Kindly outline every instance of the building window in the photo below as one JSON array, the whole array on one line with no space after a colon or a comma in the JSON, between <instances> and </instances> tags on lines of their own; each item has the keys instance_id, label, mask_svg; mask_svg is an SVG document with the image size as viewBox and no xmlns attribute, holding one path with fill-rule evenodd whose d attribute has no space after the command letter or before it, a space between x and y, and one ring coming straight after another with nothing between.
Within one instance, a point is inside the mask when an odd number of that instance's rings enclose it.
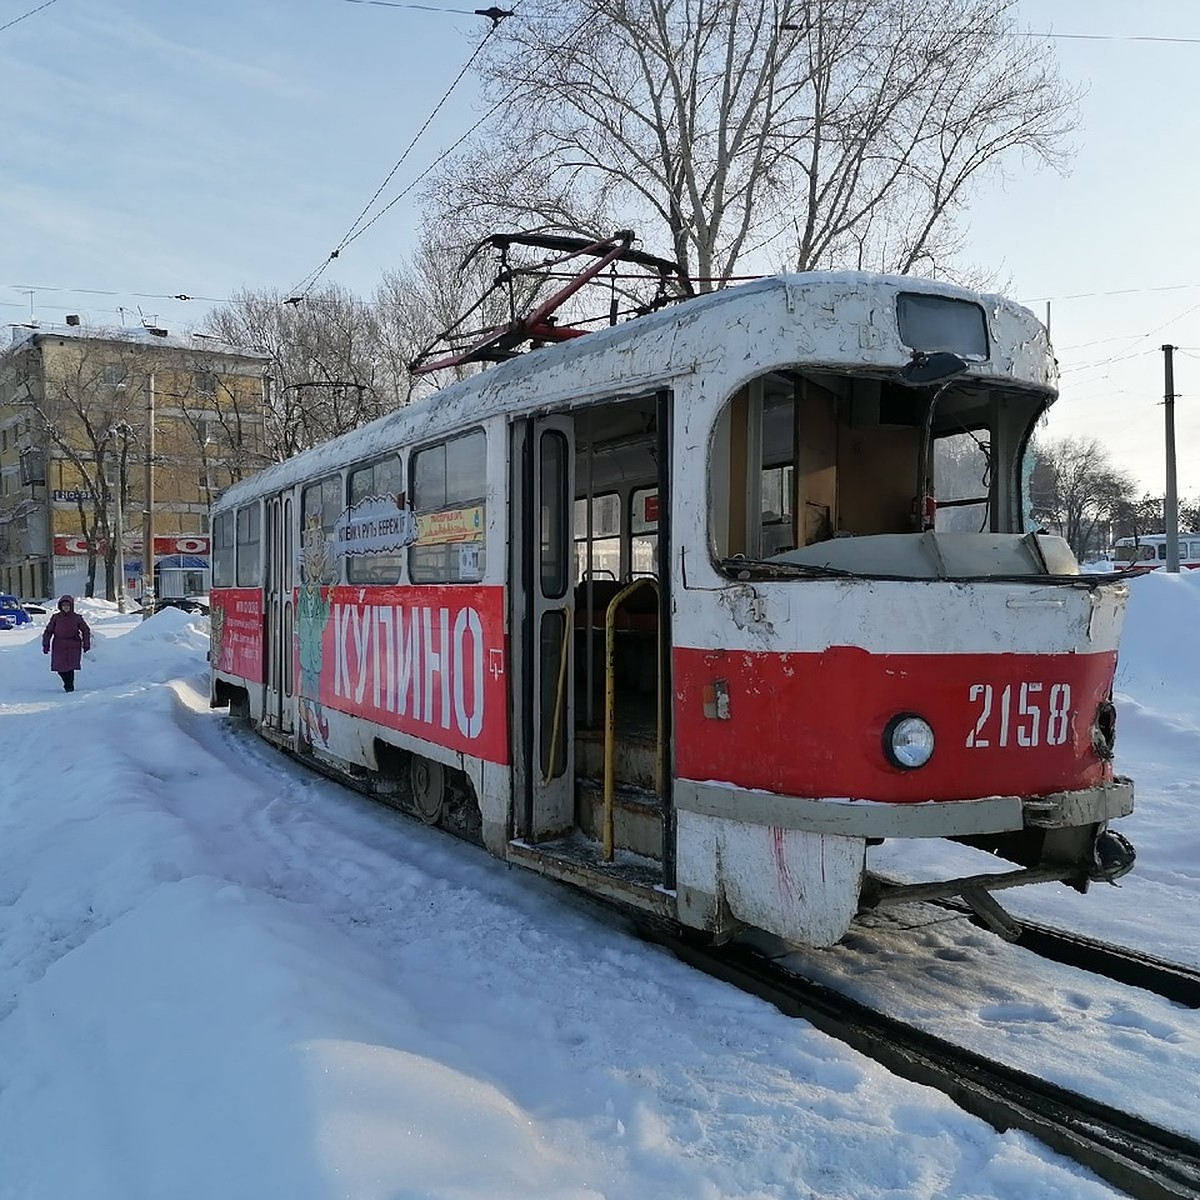
<instances>
[{"instance_id":1,"label":"building window","mask_svg":"<svg viewBox=\"0 0 1200 1200\"><path fill-rule=\"evenodd\" d=\"M124 364L118 363L109 363L104 365L102 376L103 382L106 386L117 387L125 387L127 374Z\"/></svg>"},{"instance_id":2,"label":"building window","mask_svg":"<svg viewBox=\"0 0 1200 1200\"><path fill-rule=\"evenodd\" d=\"M215 397L217 392L217 374L210 371L196 371L194 375L194 390L197 397L210 398Z\"/></svg>"}]
</instances>

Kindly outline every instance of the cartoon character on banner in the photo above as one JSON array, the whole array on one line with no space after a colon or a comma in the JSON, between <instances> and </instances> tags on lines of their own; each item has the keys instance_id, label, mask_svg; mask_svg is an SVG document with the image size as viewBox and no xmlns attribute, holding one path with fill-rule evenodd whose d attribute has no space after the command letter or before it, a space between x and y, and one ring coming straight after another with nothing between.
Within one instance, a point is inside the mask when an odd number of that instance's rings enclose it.
<instances>
[{"instance_id":1,"label":"cartoon character on banner","mask_svg":"<svg viewBox=\"0 0 1200 1200\"><path fill-rule=\"evenodd\" d=\"M329 545L318 515L307 518L302 541L301 578L297 618L297 636L299 644L299 706L303 737L311 745L316 734L324 745L328 740L328 724L320 700L320 680L324 655L324 637L331 610L329 588L324 586L332 577Z\"/></svg>"}]
</instances>

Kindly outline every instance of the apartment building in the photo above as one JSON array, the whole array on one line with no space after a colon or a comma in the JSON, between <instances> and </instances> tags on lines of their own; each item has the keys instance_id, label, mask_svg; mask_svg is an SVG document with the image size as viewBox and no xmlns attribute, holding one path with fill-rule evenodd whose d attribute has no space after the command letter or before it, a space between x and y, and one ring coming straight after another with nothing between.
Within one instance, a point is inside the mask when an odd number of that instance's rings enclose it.
<instances>
[{"instance_id":1,"label":"apartment building","mask_svg":"<svg viewBox=\"0 0 1200 1200\"><path fill-rule=\"evenodd\" d=\"M128 594L138 598L150 588L143 539L150 532L160 596L206 589L209 563L209 504L221 488L266 466L263 419L270 399L267 354L233 347L201 334L174 334L158 327L96 328L68 315L65 326L13 325L10 345L0 351L0 590L29 598L71 593L113 597L122 578Z\"/></svg>"}]
</instances>

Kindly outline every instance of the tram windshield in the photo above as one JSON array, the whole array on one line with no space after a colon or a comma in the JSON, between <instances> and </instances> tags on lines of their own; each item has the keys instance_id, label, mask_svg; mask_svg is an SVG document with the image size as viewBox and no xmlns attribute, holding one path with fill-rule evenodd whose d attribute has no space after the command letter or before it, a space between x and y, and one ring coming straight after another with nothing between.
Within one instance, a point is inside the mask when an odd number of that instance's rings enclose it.
<instances>
[{"instance_id":1,"label":"tram windshield","mask_svg":"<svg viewBox=\"0 0 1200 1200\"><path fill-rule=\"evenodd\" d=\"M1113 557L1114 561L1125 564L1131 564L1136 562L1153 561L1158 557L1166 558L1166 547L1164 543L1157 547L1152 543L1131 543L1125 544L1118 543L1114 548Z\"/></svg>"},{"instance_id":2,"label":"tram windshield","mask_svg":"<svg viewBox=\"0 0 1200 1200\"><path fill-rule=\"evenodd\" d=\"M800 371L774 373L752 382L730 398L715 427L710 460L710 523L714 560L736 574L746 565L774 564L771 573L816 566L851 574L909 574L905 561L914 552L900 535L930 531L947 535L989 534L988 547L971 551L997 560L967 574L1032 570L1025 559L1004 563L1005 535L1025 536L1022 459L1030 430L1044 406L1046 397L1021 389L965 379L937 388L909 386L895 380Z\"/></svg>"}]
</instances>

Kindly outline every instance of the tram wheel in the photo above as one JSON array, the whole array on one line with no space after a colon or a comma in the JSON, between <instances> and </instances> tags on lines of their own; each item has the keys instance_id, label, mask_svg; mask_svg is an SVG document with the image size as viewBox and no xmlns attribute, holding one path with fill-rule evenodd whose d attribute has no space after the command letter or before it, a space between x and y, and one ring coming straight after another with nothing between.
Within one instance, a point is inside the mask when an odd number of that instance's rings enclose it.
<instances>
[{"instance_id":1,"label":"tram wheel","mask_svg":"<svg viewBox=\"0 0 1200 1200\"><path fill-rule=\"evenodd\" d=\"M413 800L417 816L427 825L437 825L443 815L446 793L444 771L441 764L414 754L411 761L410 778Z\"/></svg>"}]
</instances>

